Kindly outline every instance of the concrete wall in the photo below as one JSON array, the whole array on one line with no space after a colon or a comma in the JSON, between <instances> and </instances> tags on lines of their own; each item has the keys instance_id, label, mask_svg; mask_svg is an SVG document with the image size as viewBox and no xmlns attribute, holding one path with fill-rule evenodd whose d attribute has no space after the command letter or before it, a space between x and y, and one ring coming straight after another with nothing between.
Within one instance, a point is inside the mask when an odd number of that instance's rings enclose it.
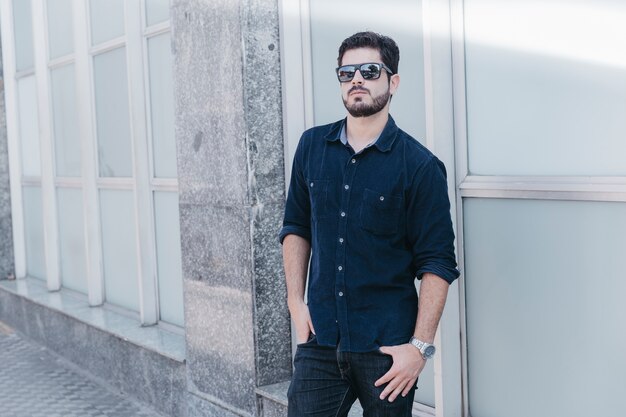
<instances>
[{"instance_id":1,"label":"concrete wall","mask_svg":"<svg viewBox=\"0 0 626 417\"><path fill-rule=\"evenodd\" d=\"M190 394L188 416L256 415L257 411L256 387L288 379L291 373L290 323L286 303L280 251L277 236L281 223L284 200L284 174L278 27L278 9L276 0L173 0L171 15L175 82L175 105L187 348L187 381Z\"/></svg>"},{"instance_id":2,"label":"concrete wall","mask_svg":"<svg viewBox=\"0 0 626 417\"><path fill-rule=\"evenodd\" d=\"M11 215L11 207L10 194L7 138L4 81L4 74L2 66L1 49L0 50L0 279L4 279L10 274L14 274L14 264L13 245Z\"/></svg>"}]
</instances>

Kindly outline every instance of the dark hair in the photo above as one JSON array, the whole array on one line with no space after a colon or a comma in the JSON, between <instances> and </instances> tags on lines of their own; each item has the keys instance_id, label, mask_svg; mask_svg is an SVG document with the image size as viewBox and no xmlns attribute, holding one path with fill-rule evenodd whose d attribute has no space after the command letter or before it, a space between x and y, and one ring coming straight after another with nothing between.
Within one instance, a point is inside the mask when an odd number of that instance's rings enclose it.
<instances>
[{"instance_id":1,"label":"dark hair","mask_svg":"<svg viewBox=\"0 0 626 417\"><path fill-rule=\"evenodd\" d=\"M366 31L364 32L359 32L349 37L343 41L339 48L338 62L338 66L342 66L342 60L345 53L348 50L360 48L371 48L376 50L380 53L383 63L389 67L395 75L398 71L399 55L399 48L392 38L370 31Z\"/></svg>"}]
</instances>

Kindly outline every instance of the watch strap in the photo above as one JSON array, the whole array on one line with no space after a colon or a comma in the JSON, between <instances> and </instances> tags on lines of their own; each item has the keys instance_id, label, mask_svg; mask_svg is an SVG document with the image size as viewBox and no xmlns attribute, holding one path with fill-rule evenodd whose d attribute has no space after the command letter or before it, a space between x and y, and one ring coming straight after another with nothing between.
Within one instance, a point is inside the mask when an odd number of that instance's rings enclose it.
<instances>
[{"instance_id":1,"label":"watch strap","mask_svg":"<svg viewBox=\"0 0 626 417\"><path fill-rule=\"evenodd\" d=\"M412 336L409 341L409 343L418 349L422 355L422 357L426 360L432 357L432 353L431 355L426 355L427 348L431 347L435 348L433 347L435 346L427 342L422 341L418 339L414 336ZM434 350L435 349L430 349L430 350Z\"/></svg>"}]
</instances>

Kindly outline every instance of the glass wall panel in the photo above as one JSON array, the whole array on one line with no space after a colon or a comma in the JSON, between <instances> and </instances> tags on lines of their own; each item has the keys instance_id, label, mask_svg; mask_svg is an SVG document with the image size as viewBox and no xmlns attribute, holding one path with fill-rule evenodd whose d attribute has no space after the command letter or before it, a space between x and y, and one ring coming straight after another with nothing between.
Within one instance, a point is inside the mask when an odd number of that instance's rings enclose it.
<instances>
[{"instance_id":1,"label":"glass wall panel","mask_svg":"<svg viewBox=\"0 0 626 417\"><path fill-rule=\"evenodd\" d=\"M55 153L56 171L56 176L73 177L81 177L81 144L79 139L76 100L74 64L71 64L51 70L51 91L54 134Z\"/></svg>"},{"instance_id":2,"label":"glass wall panel","mask_svg":"<svg viewBox=\"0 0 626 417\"><path fill-rule=\"evenodd\" d=\"M626 408L626 335L622 318L626 316L626 304L623 300L626 289L623 261L626 250L626 203L480 199L466 199L464 205L464 229L468 372L469 376L469 404L472 417L586 416L620 417Z\"/></svg>"},{"instance_id":3,"label":"glass wall panel","mask_svg":"<svg viewBox=\"0 0 626 417\"><path fill-rule=\"evenodd\" d=\"M13 8L14 30L15 41L16 67L17 71L28 69L34 66L32 19L31 0L13 0L12 3Z\"/></svg>"},{"instance_id":4,"label":"glass wall panel","mask_svg":"<svg viewBox=\"0 0 626 417\"><path fill-rule=\"evenodd\" d=\"M57 194L59 239L59 248L62 285L66 287L82 293L87 294L86 249L84 227L83 204L83 195L81 189L69 188L57 188Z\"/></svg>"},{"instance_id":5,"label":"glass wall panel","mask_svg":"<svg viewBox=\"0 0 626 417\"><path fill-rule=\"evenodd\" d=\"M136 224L133 197L133 192L124 190L100 190L101 223L105 292L105 297L107 302L135 311L139 311L139 298Z\"/></svg>"},{"instance_id":6,"label":"glass wall panel","mask_svg":"<svg viewBox=\"0 0 626 417\"><path fill-rule=\"evenodd\" d=\"M28 275L38 279L45 280L46 274L43 223L43 212L42 205L41 188L37 186L26 186L22 188L23 195L24 227L26 251L26 266Z\"/></svg>"},{"instance_id":7,"label":"glass wall panel","mask_svg":"<svg viewBox=\"0 0 626 417\"><path fill-rule=\"evenodd\" d=\"M148 26L165 21L169 19L169 12L170 4L169 0L146 0L146 20Z\"/></svg>"},{"instance_id":8,"label":"glass wall panel","mask_svg":"<svg viewBox=\"0 0 626 417\"><path fill-rule=\"evenodd\" d=\"M154 177L163 177L176 178L177 174L176 155L176 147L174 135L173 77L172 72L172 59L170 45L170 34L166 33L148 39L148 48L150 87L150 100L154 170Z\"/></svg>"},{"instance_id":9,"label":"glass wall panel","mask_svg":"<svg viewBox=\"0 0 626 417\"><path fill-rule=\"evenodd\" d=\"M73 42L73 15L72 0L47 0L47 10L49 42L50 58L52 59L72 53L74 49Z\"/></svg>"},{"instance_id":10,"label":"glass wall panel","mask_svg":"<svg viewBox=\"0 0 626 417\"><path fill-rule=\"evenodd\" d=\"M421 142L425 137L425 106L421 1L411 0L393 0L389 1L367 0L316 0L310 2L312 59L314 64L313 68L314 124L331 123L346 116L346 112L341 97L339 84L335 74L339 46L344 39L353 34L367 29L391 36L398 44L400 51L399 73L401 77L401 84L391 103L390 111L399 126Z\"/></svg>"},{"instance_id":11,"label":"glass wall panel","mask_svg":"<svg viewBox=\"0 0 626 417\"><path fill-rule=\"evenodd\" d=\"M154 192L154 199L155 221L159 296L160 315L162 320L182 326L184 322L183 293L180 236L178 194L173 192Z\"/></svg>"},{"instance_id":12,"label":"glass wall panel","mask_svg":"<svg viewBox=\"0 0 626 417\"><path fill-rule=\"evenodd\" d=\"M464 2L466 47L467 113L469 165L471 173L481 175L626 175L626 117L626 24L626 3L614 0L583 2L503 0L468 0Z\"/></svg>"},{"instance_id":13,"label":"glass wall panel","mask_svg":"<svg viewBox=\"0 0 626 417\"><path fill-rule=\"evenodd\" d=\"M125 34L124 21L124 0L90 0L89 4L90 14L92 45L96 45L103 42L119 37Z\"/></svg>"},{"instance_id":14,"label":"glass wall panel","mask_svg":"<svg viewBox=\"0 0 626 417\"><path fill-rule=\"evenodd\" d=\"M126 60L125 48L118 48L94 57L94 68L97 135L98 140L99 172L101 177L132 177L132 149L131 142Z\"/></svg>"},{"instance_id":15,"label":"glass wall panel","mask_svg":"<svg viewBox=\"0 0 626 417\"><path fill-rule=\"evenodd\" d=\"M37 94L35 76L20 78L17 82L18 108L19 128L21 151L22 173L25 176L40 176L41 172L40 149L38 123Z\"/></svg>"}]
</instances>

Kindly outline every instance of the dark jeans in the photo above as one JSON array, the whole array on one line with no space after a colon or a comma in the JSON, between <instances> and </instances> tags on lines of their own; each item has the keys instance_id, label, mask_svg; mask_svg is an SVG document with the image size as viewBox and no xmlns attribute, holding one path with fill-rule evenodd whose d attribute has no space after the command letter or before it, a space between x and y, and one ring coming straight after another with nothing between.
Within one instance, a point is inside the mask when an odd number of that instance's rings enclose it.
<instances>
[{"instance_id":1,"label":"dark jeans","mask_svg":"<svg viewBox=\"0 0 626 417\"><path fill-rule=\"evenodd\" d=\"M295 368L288 394L288 417L314 416L319 417L346 417L352 405L358 398L363 408L363 417L411 417L415 392L415 386L406 397L399 396L392 402L378 398L385 386L375 387L374 382L387 372L392 365L392 357L378 351L363 353L339 352L336 348L319 346L314 336L308 342L298 345L294 361Z\"/></svg>"}]
</instances>

